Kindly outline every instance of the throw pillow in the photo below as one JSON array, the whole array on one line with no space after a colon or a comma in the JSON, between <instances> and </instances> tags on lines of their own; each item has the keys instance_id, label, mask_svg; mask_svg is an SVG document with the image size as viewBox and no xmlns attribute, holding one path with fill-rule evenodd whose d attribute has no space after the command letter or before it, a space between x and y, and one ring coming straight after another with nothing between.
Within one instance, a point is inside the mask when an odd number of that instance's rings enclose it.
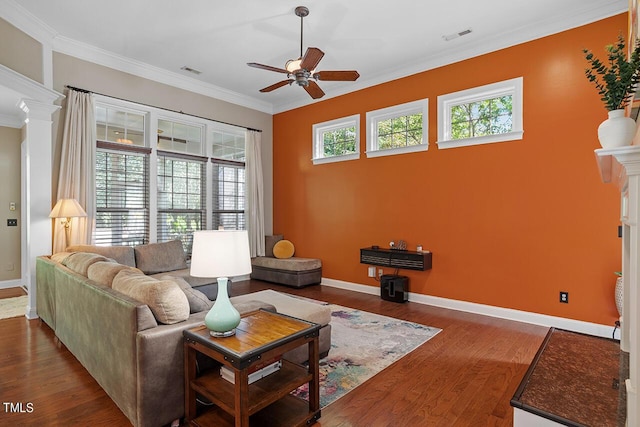
<instances>
[{"instance_id":1,"label":"throw pillow","mask_svg":"<svg viewBox=\"0 0 640 427\"><path fill-rule=\"evenodd\" d=\"M185 294L189 303L191 313L196 313L208 310L212 307L213 303L205 294L198 290L193 288L184 278L167 275L160 277L160 280L166 280L175 282Z\"/></svg>"},{"instance_id":2,"label":"throw pillow","mask_svg":"<svg viewBox=\"0 0 640 427\"><path fill-rule=\"evenodd\" d=\"M131 269L120 270L113 280L112 285L113 289L145 304L149 307L157 321L164 324L174 324L188 319L190 312L189 303L185 294L175 282L166 280L159 280L139 273Z\"/></svg>"},{"instance_id":3,"label":"throw pillow","mask_svg":"<svg viewBox=\"0 0 640 427\"><path fill-rule=\"evenodd\" d=\"M269 257L273 257L274 256L273 251L274 246L277 242L282 240L284 235L280 234L278 235L273 235L265 236L265 256Z\"/></svg>"},{"instance_id":4,"label":"throw pillow","mask_svg":"<svg viewBox=\"0 0 640 427\"><path fill-rule=\"evenodd\" d=\"M134 248L135 256L136 266L146 274L154 274L188 268L182 243L179 239L167 242L139 245Z\"/></svg>"},{"instance_id":5,"label":"throw pillow","mask_svg":"<svg viewBox=\"0 0 640 427\"><path fill-rule=\"evenodd\" d=\"M135 263L134 248L129 246L107 246L85 245L75 245L67 247L67 251L72 252L80 252L95 253L114 260L120 264L135 267Z\"/></svg>"},{"instance_id":6,"label":"throw pillow","mask_svg":"<svg viewBox=\"0 0 640 427\"><path fill-rule=\"evenodd\" d=\"M70 255L63 260L62 264L68 268L86 277L88 269L93 263L100 261L107 261L108 259L104 256L92 253L79 252L75 252Z\"/></svg>"},{"instance_id":7,"label":"throw pillow","mask_svg":"<svg viewBox=\"0 0 640 427\"><path fill-rule=\"evenodd\" d=\"M287 258L291 258L295 252L294 244L288 240L280 240L275 244L273 249L273 253L276 258L282 259Z\"/></svg>"},{"instance_id":8,"label":"throw pillow","mask_svg":"<svg viewBox=\"0 0 640 427\"><path fill-rule=\"evenodd\" d=\"M88 267L87 274L88 278L103 286L111 287L114 278L122 269L133 269L141 273L141 271L132 267L109 261L98 261Z\"/></svg>"}]
</instances>

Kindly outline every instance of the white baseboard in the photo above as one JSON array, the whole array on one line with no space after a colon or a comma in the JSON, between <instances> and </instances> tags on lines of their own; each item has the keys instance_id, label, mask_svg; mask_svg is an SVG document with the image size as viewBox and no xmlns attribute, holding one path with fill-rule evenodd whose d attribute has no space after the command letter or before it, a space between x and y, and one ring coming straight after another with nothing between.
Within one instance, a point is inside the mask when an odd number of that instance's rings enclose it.
<instances>
[{"instance_id":1,"label":"white baseboard","mask_svg":"<svg viewBox=\"0 0 640 427\"><path fill-rule=\"evenodd\" d=\"M5 289L17 287L21 287L21 281L20 279L16 279L14 280L0 281L0 289Z\"/></svg>"},{"instance_id":2,"label":"white baseboard","mask_svg":"<svg viewBox=\"0 0 640 427\"><path fill-rule=\"evenodd\" d=\"M614 338L613 334L614 326L610 326L571 319L535 313L487 305L438 297L409 292L409 301L422 304L483 315L515 321L568 330L581 333L608 338ZM374 295L380 295L379 287L370 286L337 280L322 277L321 285ZM615 339L620 339L620 331L618 328L615 333Z\"/></svg>"}]
</instances>

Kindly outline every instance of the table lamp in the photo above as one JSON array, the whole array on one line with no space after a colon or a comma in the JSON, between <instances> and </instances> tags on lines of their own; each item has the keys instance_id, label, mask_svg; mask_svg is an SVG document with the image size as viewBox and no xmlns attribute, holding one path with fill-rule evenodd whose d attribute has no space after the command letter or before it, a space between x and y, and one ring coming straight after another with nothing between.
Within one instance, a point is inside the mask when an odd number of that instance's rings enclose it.
<instances>
[{"instance_id":1,"label":"table lamp","mask_svg":"<svg viewBox=\"0 0 640 427\"><path fill-rule=\"evenodd\" d=\"M227 337L235 334L235 329L240 322L240 315L229 299L227 286L229 277L249 274L252 270L247 230L202 230L204 231L194 231L190 272L191 276L198 277L217 278L218 289L215 303L205 317L205 325L210 330L210 334L215 337Z\"/></svg>"},{"instance_id":2,"label":"table lamp","mask_svg":"<svg viewBox=\"0 0 640 427\"><path fill-rule=\"evenodd\" d=\"M86 217L87 215L76 199L59 199L52 210L49 216L51 218L64 218L61 222L65 229L65 248L69 244L70 238L71 218L76 217Z\"/></svg>"}]
</instances>

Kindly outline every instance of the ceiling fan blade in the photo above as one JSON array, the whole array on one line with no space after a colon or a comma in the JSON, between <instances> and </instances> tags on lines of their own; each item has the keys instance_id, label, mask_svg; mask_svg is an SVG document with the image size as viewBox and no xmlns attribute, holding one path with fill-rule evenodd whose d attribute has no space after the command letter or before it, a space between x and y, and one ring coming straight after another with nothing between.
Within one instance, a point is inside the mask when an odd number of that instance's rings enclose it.
<instances>
[{"instance_id":1,"label":"ceiling fan blade","mask_svg":"<svg viewBox=\"0 0 640 427\"><path fill-rule=\"evenodd\" d=\"M305 54L301 61L300 68L310 71L314 70L324 55L324 51L323 53L319 48L309 47L305 53Z\"/></svg>"},{"instance_id":2,"label":"ceiling fan blade","mask_svg":"<svg viewBox=\"0 0 640 427\"><path fill-rule=\"evenodd\" d=\"M272 91L288 84L290 84L295 80L291 79L287 79L274 84L264 88L259 91L264 93Z\"/></svg>"},{"instance_id":3,"label":"ceiling fan blade","mask_svg":"<svg viewBox=\"0 0 640 427\"><path fill-rule=\"evenodd\" d=\"M356 70L352 70L350 71L321 71L313 74L313 78L324 81L354 81L358 79L360 75Z\"/></svg>"},{"instance_id":4,"label":"ceiling fan blade","mask_svg":"<svg viewBox=\"0 0 640 427\"><path fill-rule=\"evenodd\" d=\"M256 63L247 63L248 66L255 68L271 71L278 72L286 74L288 74L288 71L284 69L262 64Z\"/></svg>"},{"instance_id":5,"label":"ceiling fan blade","mask_svg":"<svg viewBox=\"0 0 640 427\"><path fill-rule=\"evenodd\" d=\"M307 86L304 86L304 88L307 92L313 99L317 99L323 97L325 94L321 88L314 81L310 80L309 80Z\"/></svg>"}]
</instances>

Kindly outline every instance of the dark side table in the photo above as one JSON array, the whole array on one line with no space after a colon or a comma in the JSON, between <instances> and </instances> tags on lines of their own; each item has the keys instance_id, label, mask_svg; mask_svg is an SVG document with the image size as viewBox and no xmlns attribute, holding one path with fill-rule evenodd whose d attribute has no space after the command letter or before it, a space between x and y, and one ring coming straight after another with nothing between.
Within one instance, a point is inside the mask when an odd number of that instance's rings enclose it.
<instances>
[{"instance_id":1,"label":"dark side table","mask_svg":"<svg viewBox=\"0 0 640 427\"><path fill-rule=\"evenodd\" d=\"M258 310L243 316L234 336L221 338L212 337L206 327L202 326L184 331L185 369L185 413L187 422L194 426L301 426L313 424L320 418L319 393L319 333L320 325L281 314ZM281 369L249 385L249 373L252 367L271 360L277 360L283 353L308 343L309 359L308 367L298 365L283 359ZM196 354L202 354L227 367L234 373L234 384L223 379L217 367L197 375ZM290 394L290 392L307 383L309 388L309 402ZM214 404L210 407L200 409L196 402L196 394L200 394Z\"/></svg>"}]
</instances>

